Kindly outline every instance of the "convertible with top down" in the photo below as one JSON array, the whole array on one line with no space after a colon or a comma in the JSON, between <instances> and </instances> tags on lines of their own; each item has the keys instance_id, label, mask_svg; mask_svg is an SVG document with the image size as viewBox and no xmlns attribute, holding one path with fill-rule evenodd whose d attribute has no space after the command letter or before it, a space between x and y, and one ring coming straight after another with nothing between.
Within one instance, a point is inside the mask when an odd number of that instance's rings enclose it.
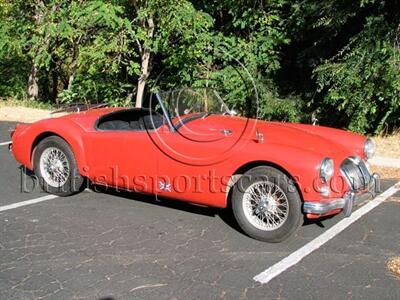
<instances>
[{"instance_id":1,"label":"convertible with top down","mask_svg":"<svg viewBox=\"0 0 400 300\"><path fill-rule=\"evenodd\" d=\"M379 175L371 173L367 160L374 155L374 144L371 139L346 131L321 126L263 121L239 116L226 105L217 92L186 92L156 93L151 99L149 108L122 108L94 107L58 117L49 118L30 124L19 124L11 132L12 143L10 149L18 162L28 169L33 170L43 190L49 193L61 196L68 196L80 192L85 186L85 182L177 200L185 201L199 205L230 209L241 229L248 235L256 239L269 242L280 242L292 235L306 218L314 219L342 213L349 217L356 205L374 196L379 186Z\"/></svg>"}]
</instances>

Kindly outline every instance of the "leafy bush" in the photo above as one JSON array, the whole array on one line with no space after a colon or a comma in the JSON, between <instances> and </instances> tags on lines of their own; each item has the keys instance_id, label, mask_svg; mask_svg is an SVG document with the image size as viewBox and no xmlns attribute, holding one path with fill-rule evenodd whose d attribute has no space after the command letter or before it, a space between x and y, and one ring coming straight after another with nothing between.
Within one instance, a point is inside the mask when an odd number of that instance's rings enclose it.
<instances>
[{"instance_id":1,"label":"leafy bush","mask_svg":"<svg viewBox=\"0 0 400 300\"><path fill-rule=\"evenodd\" d=\"M262 99L259 116L263 119L274 121L293 122L299 122L304 119L302 110L301 103L298 99L281 99L273 97L273 98Z\"/></svg>"},{"instance_id":2,"label":"leafy bush","mask_svg":"<svg viewBox=\"0 0 400 300\"><path fill-rule=\"evenodd\" d=\"M111 106L127 106L131 105L131 99L130 99L127 91L131 90L133 87L132 85L116 78L108 77L99 73L99 75L85 76L80 75L75 78L75 83L72 88L63 90L59 95L59 102L66 104L77 102L92 103L104 102Z\"/></svg>"},{"instance_id":3,"label":"leafy bush","mask_svg":"<svg viewBox=\"0 0 400 300\"><path fill-rule=\"evenodd\" d=\"M22 99L26 98L26 89L28 77L27 75L29 71L29 65L26 61L21 58L17 57L10 58L4 57L0 63L0 97L10 97Z\"/></svg>"},{"instance_id":4,"label":"leafy bush","mask_svg":"<svg viewBox=\"0 0 400 300\"><path fill-rule=\"evenodd\" d=\"M330 115L324 119L334 118L342 122L342 126L361 133L380 133L382 130L400 125L399 119L400 115L400 52L394 42L393 31L388 31L389 26L382 17L370 17L367 21L364 29L352 39L348 45L334 58L319 66L315 70L318 86L318 92L324 94L319 104L322 116Z\"/></svg>"}]
</instances>

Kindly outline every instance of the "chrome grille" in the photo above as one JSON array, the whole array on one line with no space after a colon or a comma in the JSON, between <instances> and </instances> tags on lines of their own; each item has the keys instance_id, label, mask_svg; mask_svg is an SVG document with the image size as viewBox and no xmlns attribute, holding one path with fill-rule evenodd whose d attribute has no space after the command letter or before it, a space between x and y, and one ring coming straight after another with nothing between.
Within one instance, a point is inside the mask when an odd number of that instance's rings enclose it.
<instances>
[{"instance_id":1,"label":"chrome grille","mask_svg":"<svg viewBox=\"0 0 400 300\"><path fill-rule=\"evenodd\" d=\"M341 170L345 176L351 187L353 191L358 191L367 188L372 178L364 161L358 158L354 157L350 157L345 159L341 165Z\"/></svg>"}]
</instances>

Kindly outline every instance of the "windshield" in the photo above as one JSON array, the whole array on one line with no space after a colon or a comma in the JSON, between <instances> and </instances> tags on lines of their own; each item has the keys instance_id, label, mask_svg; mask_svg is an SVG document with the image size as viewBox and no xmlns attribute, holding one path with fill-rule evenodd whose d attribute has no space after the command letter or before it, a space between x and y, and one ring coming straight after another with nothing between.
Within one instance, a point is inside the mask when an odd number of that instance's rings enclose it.
<instances>
[{"instance_id":1,"label":"windshield","mask_svg":"<svg viewBox=\"0 0 400 300\"><path fill-rule=\"evenodd\" d=\"M159 94L172 120L176 121L186 119L186 117L197 115L197 116L206 117L212 114L219 114L232 115L233 113L224 102L223 100L216 90L208 89L191 89L185 88L185 89L163 92Z\"/></svg>"}]
</instances>

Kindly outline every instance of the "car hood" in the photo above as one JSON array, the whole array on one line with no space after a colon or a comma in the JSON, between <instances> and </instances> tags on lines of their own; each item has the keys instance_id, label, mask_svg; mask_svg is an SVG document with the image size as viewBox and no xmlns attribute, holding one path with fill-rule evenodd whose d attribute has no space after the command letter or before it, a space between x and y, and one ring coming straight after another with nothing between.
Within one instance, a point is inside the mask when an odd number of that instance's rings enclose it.
<instances>
[{"instance_id":1,"label":"car hood","mask_svg":"<svg viewBox=\"0 0 400 300\"><path fill-rule=\"evenodd\" d=\"M342 130L320 126L316 126L290 123L265 122L261 122L260 126L265 133L265 139L269 142L283 144L292 147L294 147L327 155L332 155L337 153L341 153L351 155L358 155L362 156L362 149L365 139L364 137L353 133Z\"/></svg>"},{"instance_id":2,"label":"car hood","mask_svg":"<svg viewBox=\"0 0 400 300\"><path fill-rule=\"evenodd\" d=\"M293 148L298 148L327 156L338 154L349 155L357 155L363 158L363 146L366 138L360 135L347 131L321 126L317 126L293 123L272 122L236 117L213 115L203 120L201 119L190 122L186 125L186 130L195 132L209 129L215 132L219 132L223 130L228 130L232 132L231 138L239 138L239 135L252 139L256 139L256 132L261 133L264 138L263 146L267 147L272 144L277 144ZM247 135L243 135L244 128L249 128Z\"/></svg>"}]
</instances>

